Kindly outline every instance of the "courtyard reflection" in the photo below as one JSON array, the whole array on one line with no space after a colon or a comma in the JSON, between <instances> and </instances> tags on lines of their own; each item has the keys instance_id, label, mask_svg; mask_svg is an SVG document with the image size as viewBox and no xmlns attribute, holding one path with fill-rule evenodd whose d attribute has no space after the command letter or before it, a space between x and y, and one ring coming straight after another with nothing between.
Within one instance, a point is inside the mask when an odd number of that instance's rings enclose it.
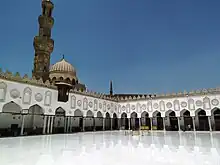
<instances>
[{"instance_id":1,"label":"courtyard reflection","mask_svg":"<svg viewBox=\"0 0 220 165\"><path fill-rule=\"evenodd\" d=\"M188 161L193 159L194 164L204 161L213 164L219 163L220 151L220 133L204 132L199 133L191 132L155 132L149 133L143 136L133 136L129 135L125 136L123 132L99 132L91 133L87 133L83 133L59 135L38 136L28 137L6 138L1 139L0 144L0 164L8 165L14 164L37 164L39 165L44 163L51 164L63 163L65 161L85 161L91 162L87 158L94 159L98 157L100 162L105 159L111 159L107 157L111 155L112 159L124 162L126 156L129 165L134 160L147 162L145 160L152 161L155 163L159 161L169 163L173 158L172 163L180 159L187 164ZM128 161L131 157L133 160ZM155 155L157 155L157 159L155 159ZM82 160L83 157L86 160Z\"/></svg>"}]
</instances>

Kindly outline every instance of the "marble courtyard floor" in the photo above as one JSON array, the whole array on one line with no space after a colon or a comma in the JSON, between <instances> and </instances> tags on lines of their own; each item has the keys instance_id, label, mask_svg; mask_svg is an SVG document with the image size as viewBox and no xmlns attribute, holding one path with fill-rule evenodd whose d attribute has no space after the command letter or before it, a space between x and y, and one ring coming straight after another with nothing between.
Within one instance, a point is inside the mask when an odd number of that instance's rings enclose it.
<instances>
[{"instance_id":1,"label":"marble courtyard floor","mask_svg":"<svg viewBox=\"0 0 220 165\"><path fill-rule=\"evenodd\" d=\"M207 132L154 132L146 134L143 136L135 136L129 135L125 136L123 131L117 131L115 132L93 132L59 135L32 136L26 137L0 138L0 165L85 165L89 164L93 165L144 165L148 164L155 165L220 165L220 133L215 132L211 133Z\"/></svg>"}]
</instances>

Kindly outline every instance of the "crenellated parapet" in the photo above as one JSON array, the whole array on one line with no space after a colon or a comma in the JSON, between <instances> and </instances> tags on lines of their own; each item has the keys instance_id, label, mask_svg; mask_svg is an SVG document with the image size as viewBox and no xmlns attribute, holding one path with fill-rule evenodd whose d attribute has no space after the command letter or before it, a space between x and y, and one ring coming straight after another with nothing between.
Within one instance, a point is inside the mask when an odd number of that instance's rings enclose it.
<instances>
[{"instance_id":1,"label":"crenellated parapet","mask_svg":"<svg viewBox=\"0 0 220 165\"><path fill-rule=\"evenodd\" d=\"M90 91L89 90L83 91L77 89L74 89L70 90L70 93L80 94L81 95L93 97L98 99L102 99L106 100L113 101L117 102L118 100L117 98L113 97L110 96L102 93Z\"/></svg>"},{"instance_id":2,"label":"crenellated parapet","mask_svg":"<svg viewBox=\"0 0 220 165\"><path fill-rule=\"evenodd\" d=\"M197 96L215 94L220 94L220 88L218 87L216 88L203 89L197 90L193 90L188 92L184 90L183 92L171 93L167 93L147 95L138 95L137 97L135 96L131 97L133 96L126 97L128 96L122 97L117 97L117 99L119 102L134 101L145 100L162 99L169 99L181 97L188 97Z\"/></svg>"},{"instance_id":3,"label":"crenellated parapet","mask_svg":"<svg viewBox=\"0 0 220 165\"><path fill-rule=\"evenodd\" d=\"M46 87L44 88L55 89L56 91L57 87L54 85L48 80L45 82L44 83L41 77L39 80L34 79L36 78L35 77L29 78L27 74L26 74L23 76L21 76L19 72L17 72L14 74L11 72L7 70L4 73L0 67L0 78L3 79L10 81L18 82L19 83L23 83L40 87ZM87 90L86 91L82 91L78 89L73 89L69 91L71 92L70 93L80 94L80 95L93 97L98 99L98 98L111 101L115 101L115 103L118 99L119 98L112 97L108 95L101 93L99 93Z\"/></svg>"},{"instance_id":4,"label":"crenellated parapet","mask_svg":"<svg viewBox=\"0 0 220 165\"><path fill-rule=\"evenodd\" d=\"M42 79L36 80L35 77L29 78L27 74L26 74L23 76L21 76L19 72L17 72L14 74L11 72L7 70L4 73L1 68L0 71L0 78L3 79L11 81L15 81L15 82L28 84L36 86L49 88L52 89L57 89L57 87L55 86L48 80L44 83Z\"/></svg>"}]
</instances>

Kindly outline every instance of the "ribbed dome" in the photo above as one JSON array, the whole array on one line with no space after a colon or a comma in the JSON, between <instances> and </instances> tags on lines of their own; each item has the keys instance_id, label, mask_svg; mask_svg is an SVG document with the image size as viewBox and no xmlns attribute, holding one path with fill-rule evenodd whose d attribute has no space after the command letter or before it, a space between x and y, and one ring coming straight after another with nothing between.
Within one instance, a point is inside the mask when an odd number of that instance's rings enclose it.
<instances>
[{"instance_id":1,"label":"ribbed dome","mask_svg":"<svg viewBox=\"0 0 220 165\"><path fill-rule=\"evenodd\" d=\"M76 72L74 67L63 58L62 60L58 62L51 66L53 67L50 68L50 72L71 72L75 73Z\"/></svg>"}]
</instances>

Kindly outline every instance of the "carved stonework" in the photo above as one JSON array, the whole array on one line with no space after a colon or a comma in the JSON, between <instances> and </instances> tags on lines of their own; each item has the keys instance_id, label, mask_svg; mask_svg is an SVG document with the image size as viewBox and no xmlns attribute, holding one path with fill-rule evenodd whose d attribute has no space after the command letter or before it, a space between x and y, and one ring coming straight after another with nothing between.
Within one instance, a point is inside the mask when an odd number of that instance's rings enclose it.
<instances>
[{"instance_id":1,"label":"carved stonework","mask_svg":"<svg viewBox=\"0 0 220 165\"><path fill-rule=\"evenodd\" d=\"M182 103L181 101L181 106L182 108L186 108L187 106L187 102L183 101Z\"/></svg>"},{"instance_id":2,"label":"carved stonework","mask_svg":"<svg viewBox=\"0 0 220 165\"><path fill-rule=\"evenodd\" d=\"M139 103L137 103L136 108L138 113L141 113L142 111L141 104Z\"/></svg>"},{"instance_id":3,"label":"carved stonework","mask_svg":"<svg viewBox=\"0 0 220 165\"><path fill-rule=\"evenodd\" d=\"M153 109L158 109L159 107L158 103L154 103L153 107L155 108Z\"/></svg>"},{"instance_id":4,"label":"carved stonework","mask_svg":"<svg viewBox=\"0 0 220 165\"><path fill-rule=\"evenodd\" d=\"M11 72L7 70L5 73L5 77L10 78L13 76L12 72Z\"/></svg>"},{"instance_id":5,"label":"carved stonework","mask_svg":"<svg viewBox=\"0 0 220 165\"><path fill-rule=\"evenodd\" d=\"M129 113L130 113L130 107L131 109L130 104L127 104L126 107L126 112Z\"/></svg>"},{"instance_id":6,"label":"carved stonework","mask_svg":"<svg viewBox=\"0 0 220 165\"><path fill-rule=\"evenodd\" d=\"M0 102L4 102L5 100L6 93L7 91L7 87L6 83L2 82L0 82Z\"/></svg>"},{"instance_id":7,"label":"carved stonework","mask_svg":"<svg viewBox=\"0 0 220 165\"><path fill-rule=\"evenodd\" d=\"M44 99L43 98L42 94L38 93L36 94L35 95L35 100L38 102L40 102Z\"/></svg>"},{"instance_id":8,"label":"carved stonework","mask_svg":"<svg viewBox=\"0 0 220 165\"><path fill-rule=\"evenodd\" d=\"M77 102L77 106L81 107L82 103L81 100L78 100Z\"/></svg>"},{"instance_id":9,"label":"carved stonework","mask_svg":"<svg viewBox=\"0 0 220 165\"><path fill-rule=\"evenodd\" d=\"M153 111L152 102L150 101L148 101L147 106L148 111L151 112Z\"/></svg>"},{"instance_id":10,"label":"carved stonework","mask_svg":"<svg viewBox=\"0 0 220 165\"><path fill-rule=\"evenodd\" d=\"M102 109L102 103L99 103L99 109Z\"/></svg>"},{"instance_id":11,"label":"carved stonework","mask_svg":"<svg viewBox=\"0 0 220 165\"><path fill-rule=\"evenodd\" d=\"M132 111L136 110L135 109L135 105L132 105L131 108Z\"/></svg>"},{"instance_id":12,"label":"carved stonework","mask_svg":"<svg viewBox=\"0 0 220 165\"><path fill-rule=\"evenodd\" d=\"M106 102L104 100L103 105L103 111L106 112Z\"/></svg>"},{"instance_id":13,"label":"carved stonework","mask_svg":"<svg viewBox=\"0 0 220 165\"><path fill-rule=\"evenodd\" d=\"M141 107L142 111L145 111L146 109L146 104L143 104Z\"/></svg>"},{"instance_id":14,"label":"carved stonework","mask_svg":"<svg viewBox=\"0 0 220 165\"><path fill-rule=\"evenodd\" d=\"M45 95L44 105L49 106L51 105L52 93L51 91L47 91L46 90Z\"/></svg>"},{"instance_id":15,"label":"carved stonework","mask_svg":"<svg viewBox=\"0 0 220 165\"><path fill-rule=\"evenodd\" d=\"M201 100L197 100L195 104L197 105L195 106L201 107L203 104Z\"/></svg>"},{"instance_id":16,"label":"carved stonework","mask_svg":"<svg viewBox=\"0 0 220 165\"><path fill-rule=\"evenodd\" d=\"M27 87L27 88L24 89L23 96L23 104L30 104L31 102L32 90L31 89Z\"/></svg>"},{"instance_id":17,"label":"carved stonework","mask_svg":"<svg viewBox=\"0 0 220 165\"><path fill-rule=\"evenodd\" d=\"M173 105L174 103L174 109L175 111L179 111L180 109L180 105L179 100L174 100Z\"/></svg>"},{"instance_id":18,"label":"carved stonework","mask_svg":"<svg viewBox=\"0 0 220 165\"><path fill-rule=\"evenodd\" d=\"M89 107L92 108L93 107L93 103L90 101L89 103Z\"/></svg>"},{"instance_id":19,"label":"carved stonework","mask_svg":"<svg viewBox=\"0 0 220 165\"><path fill-rule=\"evenodd\" d=\"M83 101L83 110L88 110L88 102L87 98L84 98Z\"/></svg>"},{"instance_id":20,"label":"carved stonework","mask_svg":"<svg viewBox=\"0 0 220 165\"><path fill-rule=\"evenodd\" d=\"M117 109L118 105L116 104L115 103L115 107L114 111L117 112L118 108Z\"/></svg>"},{"instance_id":21,"label":"carved stonework","mask_svg":"<svg viewBox=\"0 0 220 165\"><path fill-rule=\"evenodd\" d=\"M206 110L210 110L211 108L210 98L206 97L203 99L203 108Z\"/></svg>"},{"instance_id":22,"label":"carved stonework","mask_svg":"<svg viewBox=\"0 0 220 165\"><path fill-rule=\"evenodd\" d=\"M170 102L169 101L166 105L167 108L170 109L172 108L172 103Z\"/></svg>"},{"instance_id":23,"label":"carved stonework","mask_svg":"<svg viewBox=\"0 0 220 165\"><path fill-rule=\"evenodd\" d=\"M218 106L219 104L219 103L218 99L213 99L211 102L213 106Z\"/></svg>"},{"instance_id":24,"label":"carved stonework","mask_svg":"<svg viewBox=\"0 0 220 165\"><path fill-rule=\"evenodd\" d=\"M96 98L94 101L94 110L97 111L98 109L98 102Z\"/></svg>"},{"instance_id":25,"label":"carved stonework","mask_svg":"<svg viewBox=\"0 0 220 165\"><path fill-rule=\"evenodd\" d=\"M107 109L110 110L111 106L110 108L110 104L107 104Z\"/></svg>"},{"instance_id":26,"label":"carved stonework","mask_svg":"<svg viewBox=\"0 0 220 165\"><path fill-rule=\"evenodd\" d=\"M76 98L73 94L71 97L71 108L74 109L76 108Z\"/></svg>"},{"instance_id":27,"label":"carved stonework","mask_svg":"<svg viewBox=\"0 0 220 165\"><path fill-rule=\"evenodd\" d=\"M15 79L20 80L21 80L21 76L20 76L19 72L16 72L14 76Z\"/></svg>"},{"instance_id":28,"label":"carved stonework","mask_svg":"<svg viewBox=\"0 0 220 165\"><path fill-rule=\"evenodd\" d=\"M118 112L120 115L121 111L121 105L118 105Z\"/></svg>"},{"instance_id":29,"label":"carved stonework","mask_svg":"<svg viewBox=\"0 0 220 165\"><path fill-rule=\"evenodd\" d=\"M159 103L160 109L160 111L163 111L161 112L165 111L165 102L164 101L160 101Z\"/></svg>"},{"instance_id":30,"label":"carved stonework","mask_svg":"<svg viewBox=\"0 0 220 165\"><path fill-rule=\"evenodd\" d=\"M10 92L10 96L14 99L16 99L16 98L20 97L20 92L16 89L12 89Z\"/></svg>"},{"instance_id":31,"label":"carved stonework","mask_svg":"<svg viewBox=\"0 0 220 165\"><path fill-rule=\"evenodd\" d=\"M195 110L195 106L194 101L193 99L189 99L188 102L188 106L189 110Z\"/></svg>"}]
</instances>

